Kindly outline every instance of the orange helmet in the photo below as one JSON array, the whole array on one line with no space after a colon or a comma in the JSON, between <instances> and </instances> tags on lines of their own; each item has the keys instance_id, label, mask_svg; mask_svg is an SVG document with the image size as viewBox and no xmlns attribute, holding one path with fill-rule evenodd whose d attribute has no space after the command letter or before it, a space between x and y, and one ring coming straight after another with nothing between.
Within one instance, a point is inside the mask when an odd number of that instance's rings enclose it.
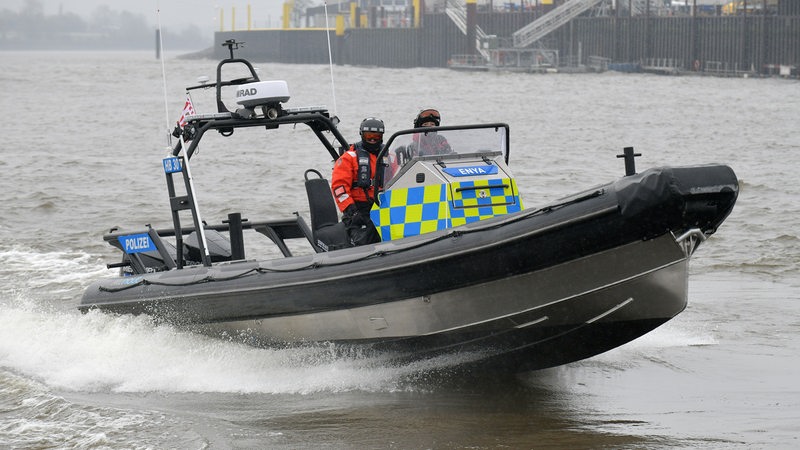
<instances>
[{"instance_id":1,"label":"orange helmet","mask_svg":"<svg viewBox=\"0 0 800 450\"><path fill-rule=\"evenodd\" d=\"M440 126L440 113L435 109L430 108L422 110L416 117L414 121L414 127L417 128L422 127L426 123L434 123L434 126Z\"/></svg>"}]
</instances>

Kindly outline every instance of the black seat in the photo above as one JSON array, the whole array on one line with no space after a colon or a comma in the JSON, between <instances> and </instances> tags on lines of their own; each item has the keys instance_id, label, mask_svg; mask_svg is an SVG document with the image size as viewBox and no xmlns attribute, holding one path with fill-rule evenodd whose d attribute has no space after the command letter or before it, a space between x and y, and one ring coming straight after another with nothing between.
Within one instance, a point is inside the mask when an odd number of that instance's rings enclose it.
<instances>
[{"instance_id":1,"label":"black seat","mask_svg":"<svg viewBox=\"0 0 800 450\"><path fill-rule=\"evenodd\" d=\"M335 250L350 246L345 226L339 219L337 208L334 201L328 180L324 179L319 171L309 168L304 174L306 191L309 203L313 244L316 252ZM309 174L315 174L316 178L309 178Z\"/></svg>"},{"instance_id":2,"label":"black seat","mask_svg":"<svg viewBox=\"0 0 800 450\"><path fill-rule=\"evenodd\" d=\"M232 258L231 244L227 237L215 230L207 228L204 232L209 255L212 262L230 261ZM184 240L185 253L188 261L197 262L202 261L202 259L197 231L192 231Z\"/></svg>"}]
</instances>

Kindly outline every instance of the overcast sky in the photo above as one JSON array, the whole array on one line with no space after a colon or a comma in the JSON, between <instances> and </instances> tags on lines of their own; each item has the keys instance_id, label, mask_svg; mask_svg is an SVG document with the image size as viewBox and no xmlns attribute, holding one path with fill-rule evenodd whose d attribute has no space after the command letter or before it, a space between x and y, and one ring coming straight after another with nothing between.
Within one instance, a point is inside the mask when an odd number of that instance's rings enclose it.
<instances>
[{"instance_id":1,"label":"overcast sky","mask_svg":"<svg viewBox=\"0 0 800 450\"><path fill-rule=\"evenodd\" d=\"M60 9L87 18L98 6L105 5L116 11L126 11L144 15L147 21L155 26L160 14L160 21L163 27L169 27L179 31L192 24L209 31L218 31L220 26L220 11L223 11L222 19L225 30L231 30L232 8L235 8L236 29L247 29L247 4L251 7L252 26L257 28L268 27L280 27L284 0L144 0L122 1L96 0L38 0L43 6L45 15L57 14ZM25 0L0 0L0 9L8 9L19 11L26 2Z\"/></svg>"}]
</instances>

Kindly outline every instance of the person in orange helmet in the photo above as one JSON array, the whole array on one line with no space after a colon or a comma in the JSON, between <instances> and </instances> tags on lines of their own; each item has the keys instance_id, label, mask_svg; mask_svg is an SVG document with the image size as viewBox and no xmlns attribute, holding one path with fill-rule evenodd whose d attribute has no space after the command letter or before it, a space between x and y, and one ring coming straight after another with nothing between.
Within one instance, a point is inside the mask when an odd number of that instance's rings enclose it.
<instances>
[{"instance_id":1,"label":"person in orange helmet","mask_svg":"<svg viewBox=\"0 0 800 450\"><path fill-rule=\"evenodd\" d=\"M436 133L435 131L423 133L417 133L412 138L412 144L409 145L409 157L418 156L439 155L452 153L453 151L445 137ZM413 124L415 128L437 127L440 125L441 117L439 111L435 109L429 108L421 111L416 117Z\"/></svg>"}]
</instances>

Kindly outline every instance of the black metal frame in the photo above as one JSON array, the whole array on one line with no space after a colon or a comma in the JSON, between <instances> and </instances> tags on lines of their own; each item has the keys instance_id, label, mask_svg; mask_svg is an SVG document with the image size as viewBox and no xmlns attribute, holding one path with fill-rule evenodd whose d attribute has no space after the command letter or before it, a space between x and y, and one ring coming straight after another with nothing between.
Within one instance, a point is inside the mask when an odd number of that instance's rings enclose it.
<instances>
[{"instance_id":1,"label":"black metal frame","mask_svg":"<svg viewBox=\"0 0 800 450\"><path fill-rule=\"evenodd\" d=\"M230 136L236 128L263 127L268 130L275 129L283 125L305 124L312 130L335 161L350 145L337 129L338 118L332 117L325 108L311 108L299 110L285 110L277 103L257 107L262 109L261 115L255 113L254 109L245 108L230 112L222 101L222 87L235 86L261 81L250 61L233 57L233 50L241 45L232 39L221 45L229 47L230 57L219 62L216 71L216 82L212 85L204 84L188 87L187 91L215 87L218 113L190 116L183 130L177 129L175 134L182 137L172 150L172 155L179 158L187 195L177 195L172 173L165 173L174 228L170 230L149 230L156 234L153 240L162 255L170 256L159 236L176 236L177 258L166 267L181 269L185 263L182 250L183 236L199 228L229 232L233 259L244 259L242 230L252 228L271 239L278 247L284 256L292 256L284 240L290 238L308 238L313 245L310 228L298 214L295 219L259 222L243 222L240 214L229 215L228 221L222 225L208 226L201 223L187 168L188 163L206 132L214 129L225 137ZM245 64L251 76L227 80L222 80L222 67L228 64ZM182 228L179 212L187 209L191 211L194 227ZM211 262L202 239L197 239L203 264L210 267ZM108 241L115 240L118 234L110 233L104 238ZM324 132L330 132L334 137L330 141ZM181 155L182 144L187 146L185 153ZM338 149L333 145L338 142Z\"/></svg>"}]
</instances>

